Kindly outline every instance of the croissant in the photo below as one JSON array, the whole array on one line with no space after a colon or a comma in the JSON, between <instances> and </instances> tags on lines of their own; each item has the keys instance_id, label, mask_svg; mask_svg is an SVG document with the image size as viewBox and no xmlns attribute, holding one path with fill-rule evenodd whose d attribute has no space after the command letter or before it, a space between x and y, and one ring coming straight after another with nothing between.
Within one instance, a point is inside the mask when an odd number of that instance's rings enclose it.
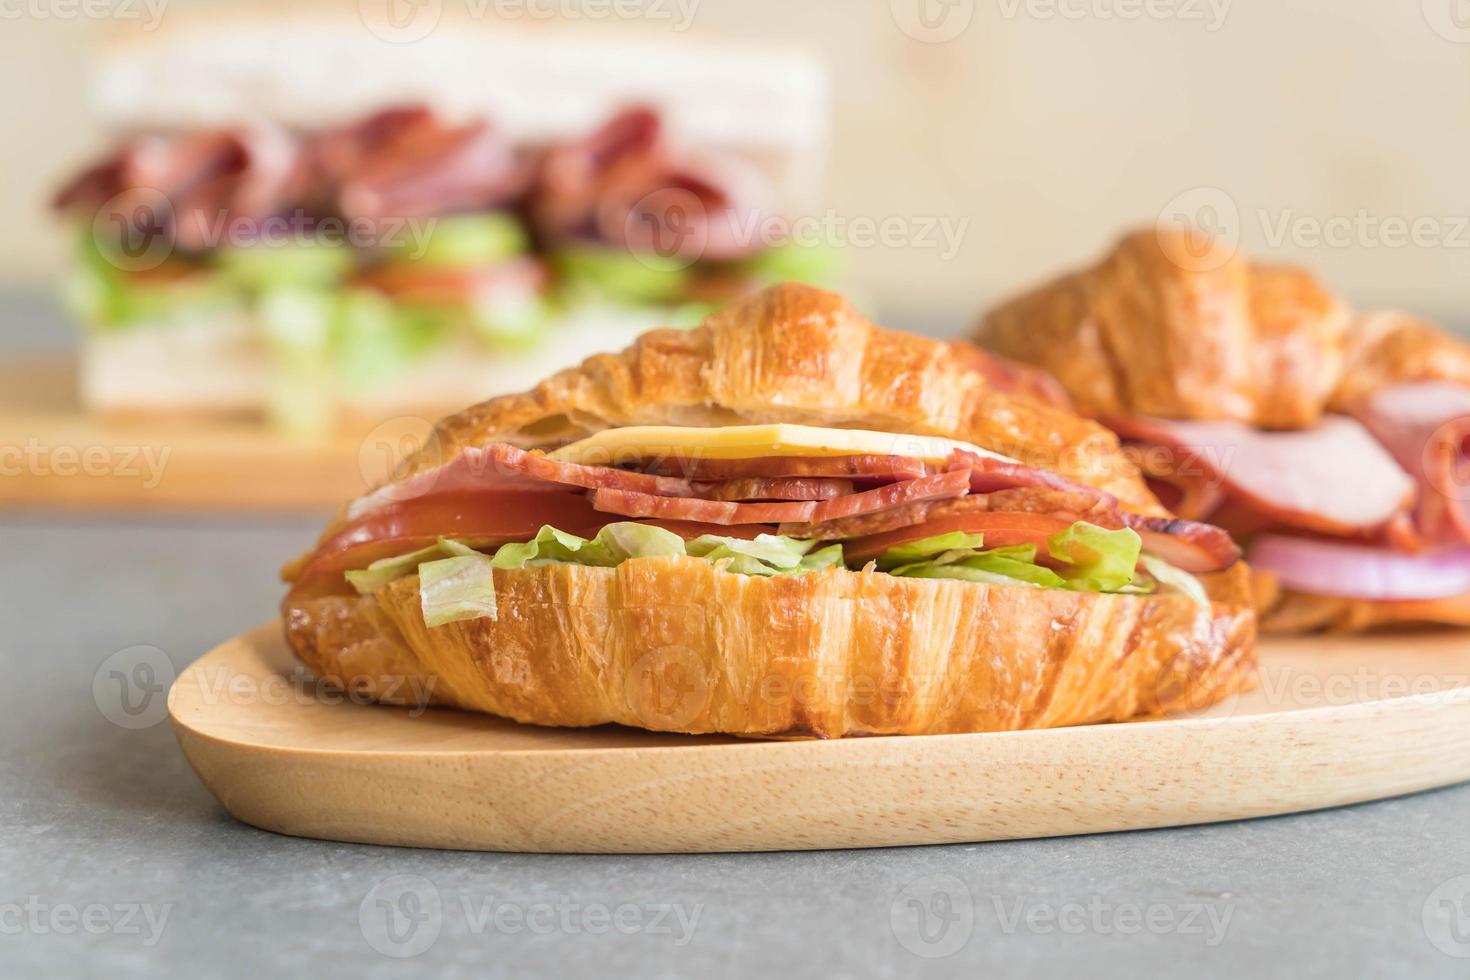
<instances>
[{"instance_id":1,"label":"croissant","mask_svg":"<svg viewBox=\"0 0 1470 980\"><path fill-rule=\"evenodd\" d=\"M427 691L429 702L555 727L619 723L660 731L787 737L997 731L1110 721L1209 704L1255 683L1255 622L1244 565L1201 576L1213 600L1203 603L1182 594L1129 595L901 577L865 566L768 577L736 574L716 563L688 556L638 557L607 568L561 563L493 570L497 615L428 627L415 574L358 595L336 578L311 577L323 549L354 534L357 507L345 508L312 552L285 568L292 587L281 606L287 638L318 675L382 698L403 690ZM831 292L787 284L728 309L691 331L654 330L622 353L598 355L520 395L491 399L439 423L434 442L396 477L397 488L493 444L513 446L496 457L564 466L541 454L609 428L644 425L715 426L776 422L962 439L1074 482L1058 499L1082 495L1167 531L1182 524L1167 517L1109 431L1052 403L1036 378L973 349L880 329Z\"/></svg>"},{"instance_id":2,"label":"croissant","mask_svg":"<svg viewBox=\"0 0 1470 980\"><path fill-rule=\"evenodd\" d=\"M1129 233L1097 266L1061 277L996 308L982 319L975 338L983 347L1047 370L1058 378L1080 412L1094 418L1124 418L1137 415L1187 419L1230 419L1268 428L1293 428L1311 424L1320 414L1340 372L1349 318L1347 309L1303 269L1251 264L1223 244L1186 229L1160 228Z\"/></svg>"},{"instance_id":3,"label":"croissant","mask_svg":"<svg viewBox=\"0 0 1470 980\"><path fill-rule=\"evenodd\" d=\"M1341 570L1382 555L1470 544L1470 514L1458 485L1470 428L1470 346L1425 322L1391 311L1356 316L1306 269L1249 262L1229 246L1189 229L1163 227L1128 233L1103 260L1002 304L981 318L974 337L982 347L1054 373L1077 409L1131 438L1126 450L1150 477L1150 483L1181 516L1215 522L1244 539L1320 532L1331 523L1343 542L1336 562ZM1294 582L1276 582L1263 560L1256 564L1263 628L1276 632L1369 627L1409 622L1470 625L1470 595L1366 596L1314 568ZM1359 497L1357 512L1337 521L1309 483L1327 499L1338 486ZM1272 446L1270 430L1313 431L1315 438L1293 441L1290 458ZM1317 557L1290 560L1292 575ZM1441 455L1424 463L1432 443Z\"/></svg>"}]
</instances>

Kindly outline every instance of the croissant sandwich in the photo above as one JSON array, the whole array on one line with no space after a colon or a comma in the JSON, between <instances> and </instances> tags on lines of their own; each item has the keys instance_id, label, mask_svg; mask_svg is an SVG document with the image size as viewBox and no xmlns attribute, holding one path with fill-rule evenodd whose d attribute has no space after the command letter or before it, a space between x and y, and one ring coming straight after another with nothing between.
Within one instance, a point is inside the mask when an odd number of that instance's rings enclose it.
<instances>
[{"instance_id":1,"label":"croissant sandwich","mask_svg":"<svg viewBox=\"0 0 1470 980\"><path fill-rule=\"evenodd\" d=\"M429 690L431 702L551 726L631 725L658 731L813 737L994 731L1084 724L1207 704L1253 684L1255 619L1239 550L1220 528L1174 518L1161 507L1108 431L1038 397L1047 384L1031 371L967 348L877 328L833 293L791 284L768 289L688 330L653 330L622 353L596 356L520 395L494 398L441 422L434 442L393 482L350 503L311 550L286 568L285 628L291 645L318 675L387 700L388 690Z\"/></svg>"},{"instance_id":2,"label":"croissant sandwich","mask_svg":"<svg viewBox=\"0 0 1470 980\"><path fill-rule=\"evenodd\" d=\"M1182 517L1218 524L1246 543L1267 631L1350 630L1402 623L1470 624L1470 346L1403 313L1354 314L1304 269L1255 264L1193 230L1162 228L1129 234L1097 265L1062 277L998 307L983 318L976 337L982 346L1055 374L1076 409L1116 431L1158 495Z\"/></svg>"}]
</instances>

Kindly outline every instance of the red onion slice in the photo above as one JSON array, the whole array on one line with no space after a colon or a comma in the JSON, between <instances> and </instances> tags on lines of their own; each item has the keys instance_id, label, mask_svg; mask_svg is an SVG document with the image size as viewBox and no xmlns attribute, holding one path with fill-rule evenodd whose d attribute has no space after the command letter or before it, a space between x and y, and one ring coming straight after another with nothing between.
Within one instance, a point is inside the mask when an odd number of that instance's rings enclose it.
<instances>
[{"instance_id":1,"label":"red onion slice","mask_svg":"<svg viewBox=\"0 0 1470 980\"><path fill-rule=\"evenodd\" d=\"M1470 548L1457 548L1412 555L1375 547L1335 543L1286 536L1268 535L1257 538L1250 550L1247 560L1258 568L1273 572L1284 587L1307 593L1373 600L1415 600L1444 598L1470 592Z\"/></svg>"}]
</instances>

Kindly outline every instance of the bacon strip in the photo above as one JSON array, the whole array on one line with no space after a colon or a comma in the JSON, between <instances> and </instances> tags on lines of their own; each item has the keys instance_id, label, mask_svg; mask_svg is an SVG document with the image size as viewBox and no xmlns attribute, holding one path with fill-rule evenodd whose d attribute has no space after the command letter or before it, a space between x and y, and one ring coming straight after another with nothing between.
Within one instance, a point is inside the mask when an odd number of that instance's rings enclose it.
<instances>
[{"instance_id":1,"label":"bacon strip","mask_svg":"<svg viewBox=\"0 0 1470 980\"><path fill-rule=\"evenodd\" d=\"M1124 513L1122 517L1124 524L1138 532L1143 541L1144 549L1159 556L1174 566L1189 572L1206 572L1219 570L1234 564L1241 556L1241 550L1228 533L1220 527L1188 520L1153 517Z\"/></svg>"},{"instance_id":2,"label":"bacon strip","mask_svg":"<svg viewBox=\"0 0 1470 980\"><path fill-rule=\"evenodd\" d=\"M1013 488L1032 488L1057 490L1087 495L1100 504L1117 505L1117 499L1106 492L1070 480L1055 473L1017 462L982 456L965 450L957 450L948 463L946 468L967 467L971 474L970 492L984 493Z\"/></svg>"},{"instance_id":3,"label":"bacon strip","mask_svg":"<svg viewBox=\"0 0 1470 980\"><path fill-rule=\"evenodd\" d=\"M1123 527L1122 518L1116 507L1098 503L1092 495L1031 488L1015 488L988 494L973 494L950 500L912 502L887 510L813 524L790 523L781 525L779 533L792 537L837 540L875 535L957 514L981 511L1008 511L1020 513L1065 513L1073 520L1085 520L1110 528Z\"/></svg>"},{"instance_id":4,"label":"bacon strip","mask_svg":"<svg viewBox=\"0 0 1470 980\"><path fill-rule=\"evenodd\" d=\"M698 521L725 525L781 522L809 524L867 513L885 511L916 501L960 496L968 492L969 474L964 470L954 470L912 480L889 484L866 491L826 500L770 503L741 503L682 497L668 497L606 488L595 490L592 505L599 510L635 517Z\"/></svg>"},{"instance_id":5,"label":"bacon strip","mask_svg":"<svg viewBox=\"0 0 1470 980\"><path fill-rule=\"evenodd\" d=\"M643 460L637 465L642 470L699 481L718 481L751 478L843 478L858 480L894 480L911 479L937 472L938 468L920 459L898 456L853 455L822 457L800 456L776 456L751 459L695 459L676 457Z\"/></svg>"},{"instance_id":6,"label":"bacon strip","mask_svg":"<svg viewBox=\"0 0 1470 980\"><path fill-rule=\"evenodd\" d=\"M742 503L685 497L674 497L600 487L593 492L592 500L594 509L634 518L654 518L662 520L688 520L723 525L734 525L808 520L818 504L811 501L760 503Z\"/></svg>"},{"instance_id":7,"label":"bacon strip","mask_svg":"<svg viewBox=\"0 0 1470 980\"><path fill-rule=\"evenodd\" d=\"M715 483L695 483L692 495L703 499L731 501L780 501L825 500L852 494L854 489L852 480L836 478L775 477L734 479Z\"/></svg>"}]
</instances>

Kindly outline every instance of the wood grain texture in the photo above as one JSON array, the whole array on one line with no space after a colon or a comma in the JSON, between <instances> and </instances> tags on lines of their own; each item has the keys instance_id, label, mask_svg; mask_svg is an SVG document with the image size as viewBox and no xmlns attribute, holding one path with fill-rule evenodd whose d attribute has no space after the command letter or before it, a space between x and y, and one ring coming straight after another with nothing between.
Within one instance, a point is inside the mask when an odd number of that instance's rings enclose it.
<instances>
[{"instance_id":1,"label":"wood grain texture","mask_svg":"<svg viewBox=\"0 0 1470 980\"><path fill-rule=\"evenodd\" d=\"M101 419L84 413L75 400L75 365L70 359L52 358L0 366L0 507L115 507L127 509L183 509L269 512L326 510L379 484L432 433L433 416L350 420L330 436L312 439L293 438L270 428L261 420L242 417L153 415Z\"/></svg>"},{"instance_id":2,"label":"wood grain texture","mask_svg":"<svg viewBox=\"0 0 1470 980\"><path fill-rule=\"evenodd\" d=\"M1168 826L1287 813L1391 796L1470 779L1470 645L1453 633L1275 641L1263 649L1260 688L1198 714L1122 724L994 734L771 742L647 733L624 728L542 729L469 713L362 705L293 680L296 663L274 622L223 644L180 675L168 698L175 731L193 768L228 811L249 824L291 835L392 845L540 852L692 852L882 846L1023 838Z\"/></svg>"}]
</instances>

